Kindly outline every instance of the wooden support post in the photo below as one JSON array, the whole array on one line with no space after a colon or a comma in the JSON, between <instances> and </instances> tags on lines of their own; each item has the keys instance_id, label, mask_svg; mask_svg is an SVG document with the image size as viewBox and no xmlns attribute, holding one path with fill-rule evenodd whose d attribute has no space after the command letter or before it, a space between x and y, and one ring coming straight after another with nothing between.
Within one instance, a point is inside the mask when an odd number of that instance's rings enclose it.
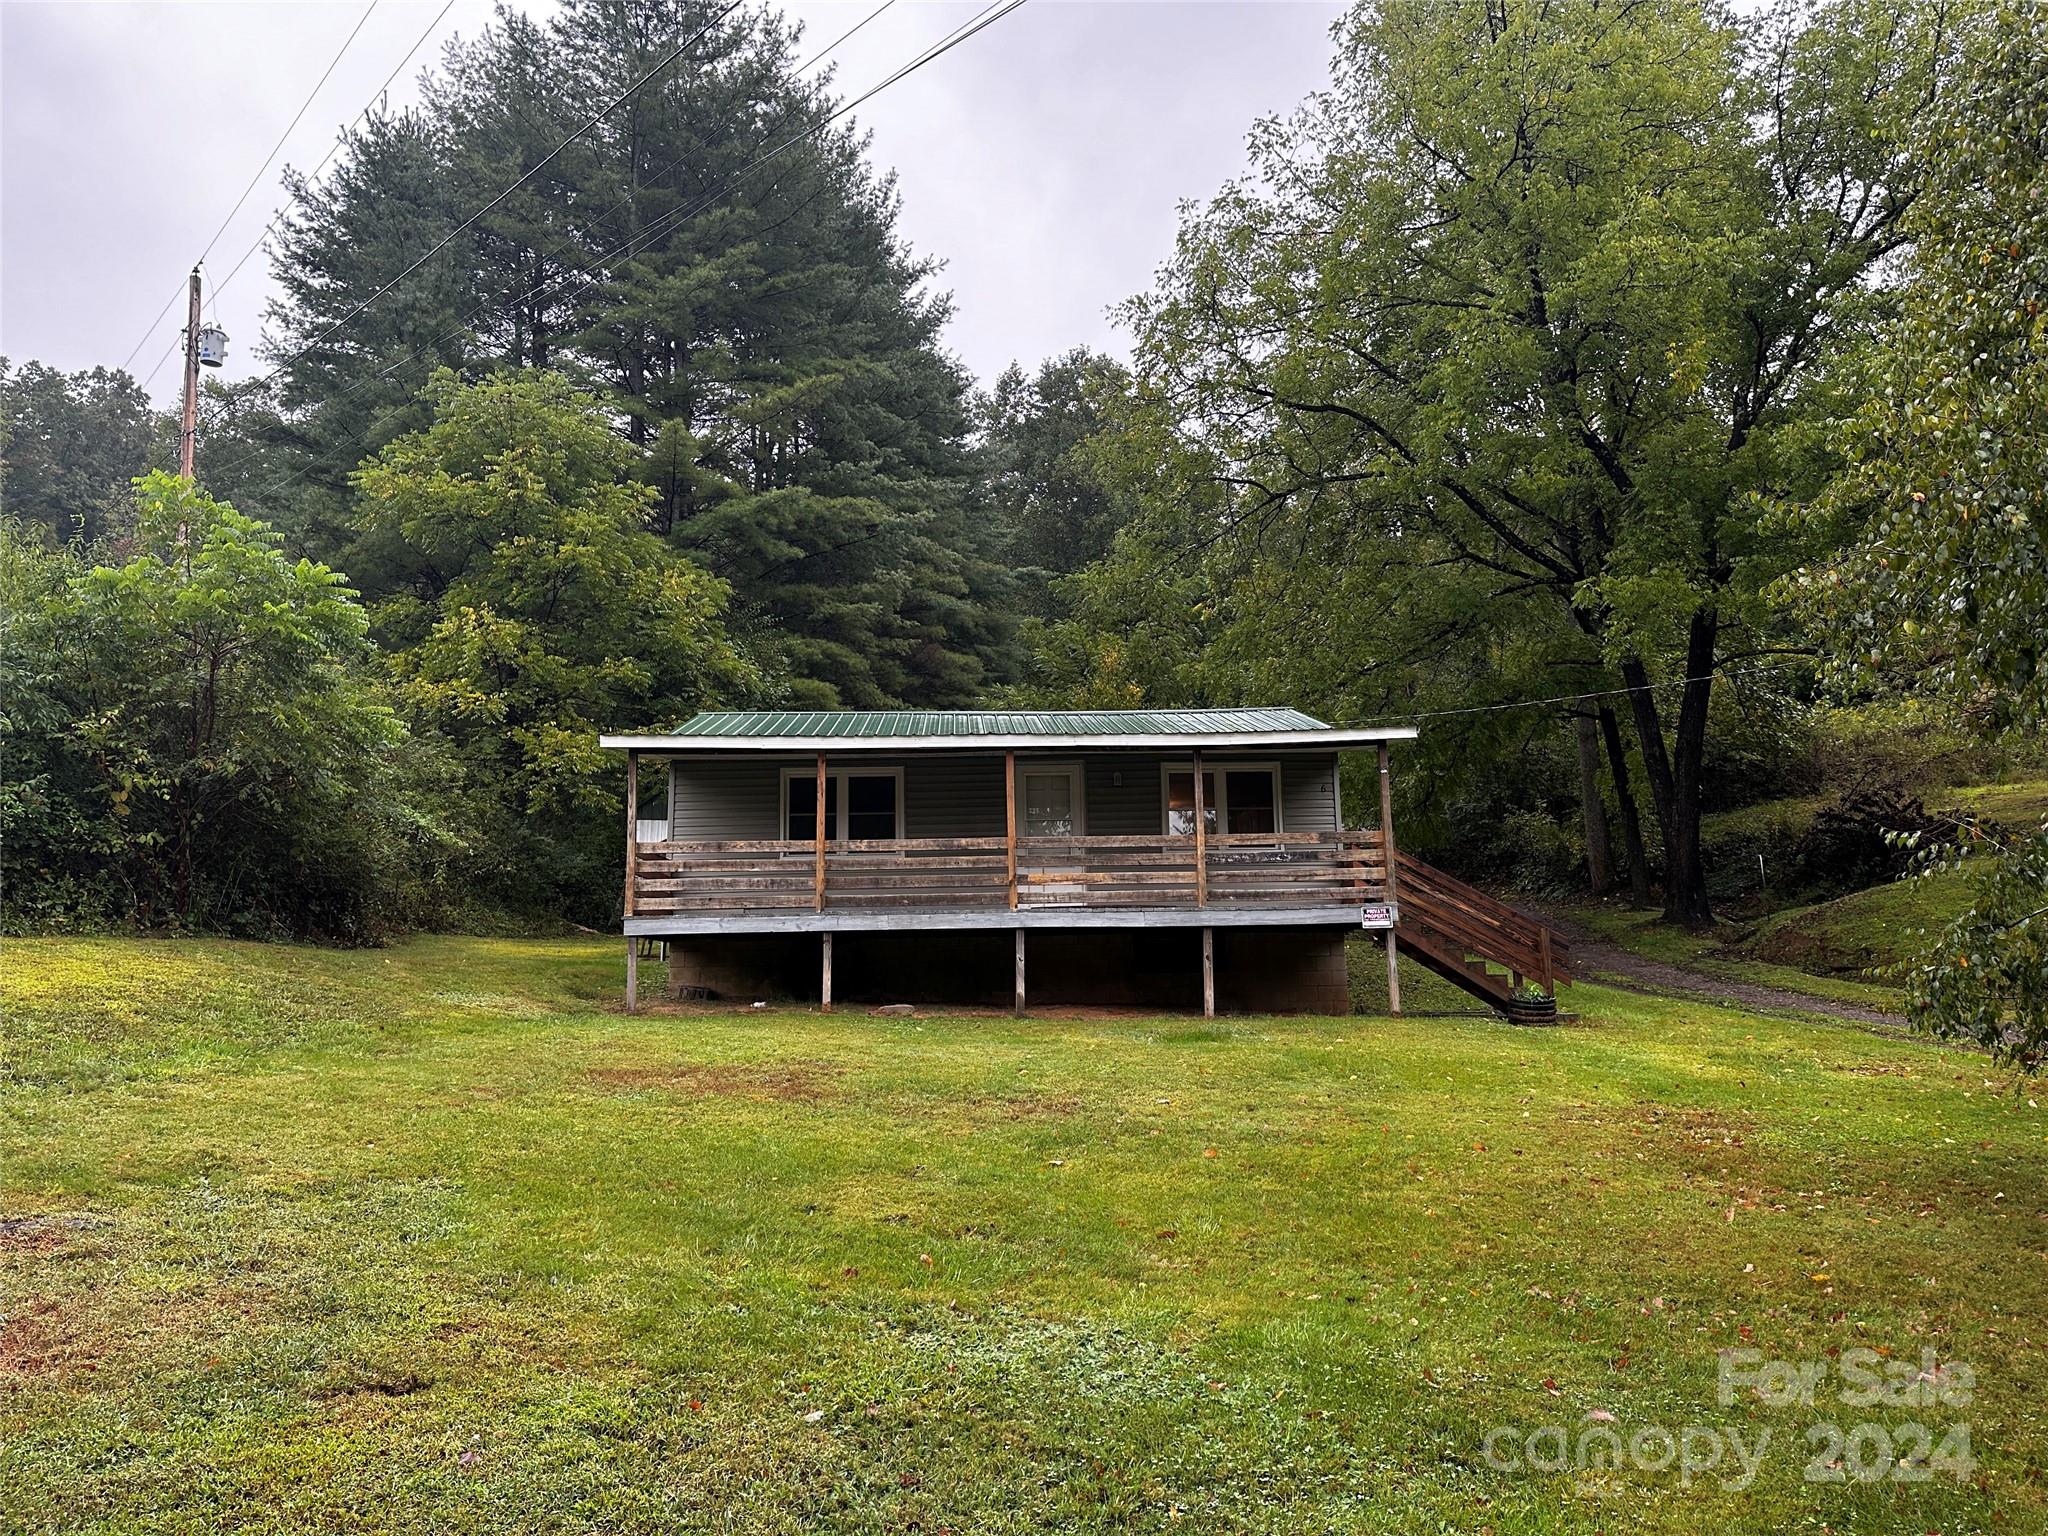
<instances>
[{"instance_id":1,"label":"wooden support post","mask_svg":"<svg viewBox=\"0 0 2048 1536\"><path fill-rule=\"evenodd\" d=\"M1021 1016L1026 1012L1026 931L1020 927L1014 931L1014 956L1015 960L1014 983L1014 1012Z\"/></svg>"},{"instance_id":2,"label":"wooden support post","mask_svg":"<svg viewBox=\"0 0 2048 1536\"><path fill-rule=\"evenodd\" d=\"M638 969L639 939L633 935L625 939L626 953L625 1009L628 1014L637 1013Z\"/></svg>"},{"instance_id":3,"label":"wooden support post","mask_svg":"<svg viewBox=\"0 0 2048 1536\"><path fill-rule=\"evenodd\" d=\"M1017 910L1019 903L1018 893L1017 802L1016 755L1014 749L1005 751L1006 856L1007 886L1007 902L1010 910Z\"/></svg>"},{"instance_id":4,"label":"wooden support post","mask_svg":"<svg viewBox=\"0 0 2048 1536\"><path fill-rule=\"evenodd\" d=\"M637 870L638 818L637 814L638 752L628 748L626 755L625 814L625 831L626 845L623 914L630 919L635 913Z\"/></svg>"},{"instance_id":5,"label":"wooden support post","mask_svg":"<svg viewBox=\"0 0 2048 1536\"><path fill-rule=\"evenodd\" d=\"M1192 772L1194 815L1195 878L1196 906L1206 907L1206 861L1207 845L1206 822L1206 804L1203 783L1203 766L1201 751L1195 748L1192 752Z\"/></svg>"},{"instance_id":6,"label":"wooden support post","mask_svg":"<svg viewBox=\"0 0 2048 1536\"><path fill-rule=\"evenodd\" d=\"M1201 931L1202 949L1203 1014L1205 1018L1215 1016L1214 931L1212 927L1204 926Z\"/></svg>"},{"instance_id":7,"label":"wooden support post","mask_svg":"<svg viewBox=\"0 0 2048 1536\"><path fill-rule=\"evenodd\" d=\"M822 911L825 904L827 829L827 756L821 752L816 759L814 813L815 843L814 911Z\"/></svg>"},{"instance_id":8,"label":"wooden support post","mask_svg":"<svg viewBox=\"0 0 2048 1536\"><path fill-rule=\"evenodd\" d=\"M1380 825L1387 897L1389 903L1397 901L1397 852L1392 803L1390 756L1388 746L1383 742L1377 748L1380 797Z\"/></svg>"},{"instance_id":9,"label":"wooden support post","mask_svg":"<svg viewBox=\"0 0 2048 1536\"><path fill-rule=\"evenodd\" d=\"M1383 741L1377 749L1380 797L1380 825L1386 899L1398 916L1399 906L1397 867L1398 857L1393 816L1389 746ZM1389 927L1385 939L1388 973L1389 1012L1398 1017L1402 1013L1398 969L1398 943L1395 930Z\"/></svg>"},{"instance_id":10,"label":"wooden support post","mask_svg":"<svg viewBox=\"0 0 2048 1536\"><path fill-rule=\"evenodd\" d=\"M834 935L828 931L821 935L821 1010L827 1012L831 1010L833 1002L833 969Z\"/></svg>"},{"instance_id":11,"label":"wooden support post","mask_svg":"<svg viewBox=\"0 0 2048 1536\"><path fill-rule=\"evenodd\" d=\"M1541 984L1545 992L1554 998L1556 994L1552 964L1551 945L1551 936L1549 928L1538 926L1538 946Z\"/></svg>"}]
</instances>

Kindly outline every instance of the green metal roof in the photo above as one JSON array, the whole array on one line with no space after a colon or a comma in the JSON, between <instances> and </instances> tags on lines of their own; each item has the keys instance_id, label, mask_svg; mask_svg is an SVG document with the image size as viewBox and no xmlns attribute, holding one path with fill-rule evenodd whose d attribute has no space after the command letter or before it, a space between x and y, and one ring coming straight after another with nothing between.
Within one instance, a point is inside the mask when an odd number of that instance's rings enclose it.
<instances>
[{"instance_id":1,"label":"green metal roof","mask_svg":"<svg viewBox=\"0 0 2048 1536\"><path fill-rule=\"evenodd\" d=\"M701 713L674 732L600 734L600 747L645 752L889 752L893 750L1189 750L1207 747L1239 752L1258 747L1344 749L1415 739L1414 725L1335 728L1291 708L1086 711L782 711Z\"/></svg>"},{"instance_id":2,"label":"green metal roof","mask_svg":"<svg viewBox=\"0 0 2048 1536\"><path fill-rule=\"evenodd\" d=\"M717 711L700 713L673 733L677 737L913 738L962 737L1181 735L1251 734L1328 729L1322 721L1288 708L1096 711Z\"/></svg>"}]
</instances>

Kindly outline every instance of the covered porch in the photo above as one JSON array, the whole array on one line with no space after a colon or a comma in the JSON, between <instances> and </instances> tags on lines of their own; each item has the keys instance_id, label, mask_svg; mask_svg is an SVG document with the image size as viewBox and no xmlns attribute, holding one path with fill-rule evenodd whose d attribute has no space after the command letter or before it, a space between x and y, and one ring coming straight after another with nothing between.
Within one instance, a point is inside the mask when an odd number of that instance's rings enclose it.
<instances>
[{"instance_id":1,"label":"covered porch","mask_svg":"<svg viewBox=\"0 0 2048 1536\"><path fill-rule=\"evenodd\" d=\"M1012 1001L1021 1011L1030 996L1030 933L1045 933L1048 955L1061 952L1053 933L1181 931L1199 948L1202 1007L1214 1012L1217 930L1389 931L1397 919L1388 745L1413 731L1340 731L1289 710L1076 714L703 716L675 735L603 738L627 754L625 935L681 943L698 957L716 954L715 940L810 938L817 956L815 997L833 1003L834 935L1012 935ZM1345 829L1339 802L1338 752L1363 748L1377 754L1378 827ZM642 799L651 769L654 800L665 787L667 808L656 816ZM1244 965L1257 951L1250 934L1232 950ZM1291 964L1287 945L1275 944L1273 966ZM637 949L629 961L629 993L637 992ZM754 947L788 960L789 946Z\"/></svg>"}]
</instances>

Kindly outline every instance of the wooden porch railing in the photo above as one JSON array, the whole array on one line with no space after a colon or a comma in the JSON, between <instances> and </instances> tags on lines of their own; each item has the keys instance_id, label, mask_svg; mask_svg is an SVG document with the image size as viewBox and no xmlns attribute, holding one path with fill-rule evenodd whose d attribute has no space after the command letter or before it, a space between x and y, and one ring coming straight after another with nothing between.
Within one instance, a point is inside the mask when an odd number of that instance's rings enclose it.
<instances>
[{"instance_id":1,"label":"wooden porch railing","mask_svg":"<svg viewBox=\"0 0 2048 1536\"><path fill-rule=\"evenodd\" d=\"M1354 906L1386 900L1384 858L1377 831L1217 835L1206 838L1205 880L1198 880L1195 839L1169 836L1020 837L1016 841L1014 903L1007 837L828 841L821 884L815 864L817 845L811 840L671 841L642 844L635 850L631 911L637 915L823 909L1089 909Z\"/></svg>"}]
</instances>

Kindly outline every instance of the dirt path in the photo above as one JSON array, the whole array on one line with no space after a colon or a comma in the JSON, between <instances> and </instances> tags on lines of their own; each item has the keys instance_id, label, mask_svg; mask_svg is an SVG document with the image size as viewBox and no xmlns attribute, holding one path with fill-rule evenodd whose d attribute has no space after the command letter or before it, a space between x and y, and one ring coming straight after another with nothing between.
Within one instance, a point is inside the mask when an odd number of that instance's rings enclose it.
<instances>
[{"instance_id":1,"label":"dirt path","mask_svg":"<svg viewBox=\"0 0 2048 1536\"><path fill-rule=\"evenodd\" d=\"M1592 935L1565 914L1552 911L1542 914L1546 922L1569 938L1575 970L1591 979L1597 975L1635 991L1735 1004L1754 1010L1819 1015L1896 1030L1905 1028L1905 1021L1897 1014L1792 990L1728 978L1637 955Z\"/></svg>"}]
</instances>

